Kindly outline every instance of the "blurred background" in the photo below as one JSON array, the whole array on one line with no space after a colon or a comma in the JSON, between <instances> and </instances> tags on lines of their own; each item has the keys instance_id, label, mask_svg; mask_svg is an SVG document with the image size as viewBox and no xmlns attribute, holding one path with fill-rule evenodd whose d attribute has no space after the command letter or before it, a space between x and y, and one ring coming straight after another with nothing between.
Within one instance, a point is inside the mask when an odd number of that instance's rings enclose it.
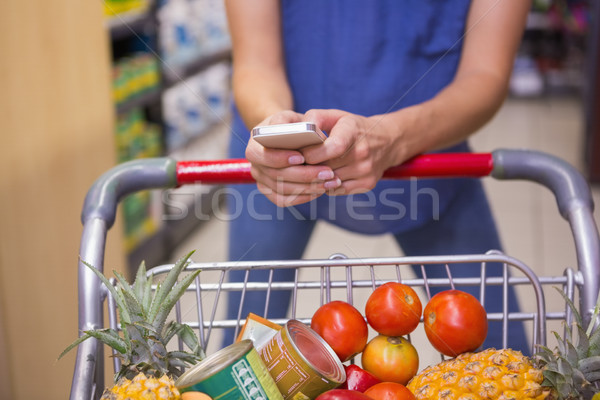
<instances>
[{"instance_id":1,"label":"blurred background","mask_svg":"<svg viewBox=\"0 0 600 400\"><path fill-rule=\"evenodd\" d=\"M167 156L177 159L225 159L228 134L231 62L230 45L222 0L142 0L74 1L10 0L0 3L0 131L4 142L0 149L0 398L23 400L36 398L63 399L69 395L75 352L56 362L57 355L77 336L77 259L81 228L79 217L86 191L98 176L119 162L144 157ZM475 151L489 152L497 148L526 148L549 152L575 165L591 183L595 198L600 198L600 84L598 62L600 4L592 1L536 0L532 8L512 76L508 100L492 122L471 140ZM202 187L146 192L125 198L119 210L118 221L110 232L105 259L105 269L130 272L143 258L149 266L168 262L195 248L194 261L226 261L227 224L219 210L218 187ZM529 183L485 181L507 253L525 262L541 275L560 275L566 266L575 266L575 255L568 225L559 216L549 191ZM340 251L351 257L391 256L402 255L391 238L355 236L326 224L319 224L304 258L325 258Z\"/></svg>"}]
</instances>

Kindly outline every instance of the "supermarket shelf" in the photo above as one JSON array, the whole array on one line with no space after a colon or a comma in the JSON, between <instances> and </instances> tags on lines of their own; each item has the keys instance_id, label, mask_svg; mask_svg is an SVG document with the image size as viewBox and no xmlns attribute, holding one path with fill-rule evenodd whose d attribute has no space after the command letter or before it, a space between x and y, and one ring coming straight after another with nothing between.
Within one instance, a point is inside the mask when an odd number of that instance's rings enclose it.
<instances>
[{"instance_id":1,"label":"supermarket shelf","mask_svg":"<svg viewBox=\"0 0 600 400\"><path fill-rule=\"evenodd\" d=\"M212 122L207 126L195 135L191 136L184 142L178 145L168 149L168 154L171 155L175 154L180 151L187 148L190 144L196 141L206 135L210 133L223 124L223 120L217 120Z\"/></svg>"},{"instance_id":2,"label":"supermarket shelf","mask_svg":"<svg viewBox=\"0 0 600 400\"><path fill-rule=\"evenodd\" d=\"M231 56L231 48L227 46L227 48L212 52L212 53L199 56L193 60L182 65L169 65L164 68L164 73L163 80L166 87L172 86L212 65L221 61L230 60Z\"/></svg>"},{"instance_id":3,"label":"supermarket shelf","mask_svg":"<svg viewBox=\"0 0 600 400\"><path fill-rule=\"evenodd\" d=\"M116 105L116 109L118 114L122 114L132 110L133 109L139 107L143 107L158 103L160 100L163 89L159 86L146 92L135 96L131 99L124 102Z\"/></svg>"},{"instance_id":4,"label":"supermarket shelf","mask_svg":"<svg viewBox=\"0 0 600 400\"><path fill-rule=\"evenodd\" d=\"M150 12L146 10L141 11L137 10L135 11L121 13L107 19L106 24L107 27L110 32L110 35L113 40L119 40L133 35L137 33L143 33L148 29L152 29L152 16Z\"/></svg>"},{"instance_id":5,"label":"supermarket shelf","mask_svg":"<svg viewBox=\"0 0 600 400\"><path fill-rule=\"evenodd\" d=\"M144 260L147 266L156 266L166 263L171 257L173 252L186 237L205 222L204 220L197 218L195 212L190 212L186 217L181 219L164 221L163 226L153 235L144 241L134 250L127 255L127 262L129 267L129 271L134 274L141 262ZM202 215L209 215L211 210L213 194L218 190L219 186L214 186L210 191L203 193L200 202L189 205L190 211L200 203Z\"/></svg>"}]
</instances>

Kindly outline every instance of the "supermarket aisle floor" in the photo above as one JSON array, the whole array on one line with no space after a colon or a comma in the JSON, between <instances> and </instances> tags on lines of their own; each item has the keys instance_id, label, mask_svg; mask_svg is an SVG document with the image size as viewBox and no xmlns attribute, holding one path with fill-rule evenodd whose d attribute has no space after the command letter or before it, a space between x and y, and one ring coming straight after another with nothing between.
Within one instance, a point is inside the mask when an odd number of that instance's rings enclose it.
<instances>
[{"instance_id":1,"label":"supermarket aisle floor","mask_svg":"<svg viewBox=\"0 0 600 400\"><path fill-rule=\"evenodd\" d=\"M575 267L575 254L572 237L567 223L559 216L554 199L548 190L528 182L509 182L486 179L485 184L507 254L519 259L529 266L539 275L548 276L562 275L565 266ZM541 150L562 158L581 169L583 165L583 113L580 102L573 98L551 98L547 99L509 99L491 123L471 140L474 151L488 152L500 148L520 148ZM327 224L318 224L305 253L305 259L320 259L329 257L332 253L343 253L352 258L395 256L403 255L390 236L377 237L363 236L347 232ZM180 256L191 249L198 249L193 259L198 262L217 262L226 260L227 225L224 221L213 218L181 245L176 255ZM600 188L593 188L597 205L600 198ZM560 302L558 298L550 296L549 303Z\"/></svg>"}]
</instances>

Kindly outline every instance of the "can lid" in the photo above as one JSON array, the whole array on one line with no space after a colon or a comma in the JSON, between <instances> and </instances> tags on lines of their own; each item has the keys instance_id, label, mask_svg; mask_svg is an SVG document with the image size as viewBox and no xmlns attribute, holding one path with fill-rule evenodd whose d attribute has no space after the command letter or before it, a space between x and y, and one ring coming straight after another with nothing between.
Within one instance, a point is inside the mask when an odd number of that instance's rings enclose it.
<instances>
[{"instance_id":1,"label":"can lid","mask_svg":"<svg viewBox=\"0 0 600 400\"><path fill-rule=\"evenodd\" d=\"M186 388L204 380L221 371L236 361L252 349L253 346L252 341L247 339L237 342L214 353L198 363L183 374L176 380L175 385L178 388Z\"/></svg>"},{"instance_id":2,"label":"can lid","mask_svg":"<svg viewBox=\"0 0 600 400\"><path fill-rule=\"evenodd\" d=\"M329 344L319 335L309 327L297 320L289 320L285 327L289 335L290 340L295 349L303 358L305 362L324 377L333 382L338 383L343 383L346 379L344 367L339 358Z\"/></svg>"}]
</instances>

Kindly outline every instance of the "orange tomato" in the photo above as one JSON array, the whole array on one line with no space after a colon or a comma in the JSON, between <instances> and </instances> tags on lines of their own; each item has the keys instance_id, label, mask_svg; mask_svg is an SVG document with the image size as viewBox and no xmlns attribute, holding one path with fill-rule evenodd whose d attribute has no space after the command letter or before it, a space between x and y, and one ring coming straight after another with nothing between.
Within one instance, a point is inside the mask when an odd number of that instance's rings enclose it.
<instances>
[{"instance_id":1,"label":"orange tomato","mask_svg":"<svg viewBox=\"0 0 600 400\"><path fill-rule=\"evenodd\" d=\"M384 382L394 382L406 385L409 381L418 371L419 360L417 351L413 345L407 340L402 337L390 337L382 335L378 335L369 342L363 351L361 360L363 368Z\"/></svg>"},{"instance_id":2,"label":"orange tomato","mask_svg":"<svg viewBox=\"0 0 600 400\"><path fill-rule=\"evenodd\" d=\"M380 334L388 336L402 336L411 333L419 324L422 312L422 304L417 294L410 286L396 282L389 282L373 290L367 301L365 311L367 321L372 328Z\"/></svg>"},{"instance_id":3,"label":"orange tomato","mask_svg":"<svg viewBox=\"0 0 600 400\"><path fill-rule=\"evenodd\" d=\"M403 385L398 383L390 382L382 382L371 387L364 392L369 397L375 400L415 400L414 394L407 388Z\"/></svg>"},{"instance_id":4,"label":"orange tomato","mask_svg":"<svg viewBox=\"0 0 600 400\"><path fill-rule=\"evenodd\" d=\"M212 398L208 395L204 393L200 392L193 391L191 392L186 392L181 395L181 399L184 400L212 400Z\"/></svg>"}]
</instances>

